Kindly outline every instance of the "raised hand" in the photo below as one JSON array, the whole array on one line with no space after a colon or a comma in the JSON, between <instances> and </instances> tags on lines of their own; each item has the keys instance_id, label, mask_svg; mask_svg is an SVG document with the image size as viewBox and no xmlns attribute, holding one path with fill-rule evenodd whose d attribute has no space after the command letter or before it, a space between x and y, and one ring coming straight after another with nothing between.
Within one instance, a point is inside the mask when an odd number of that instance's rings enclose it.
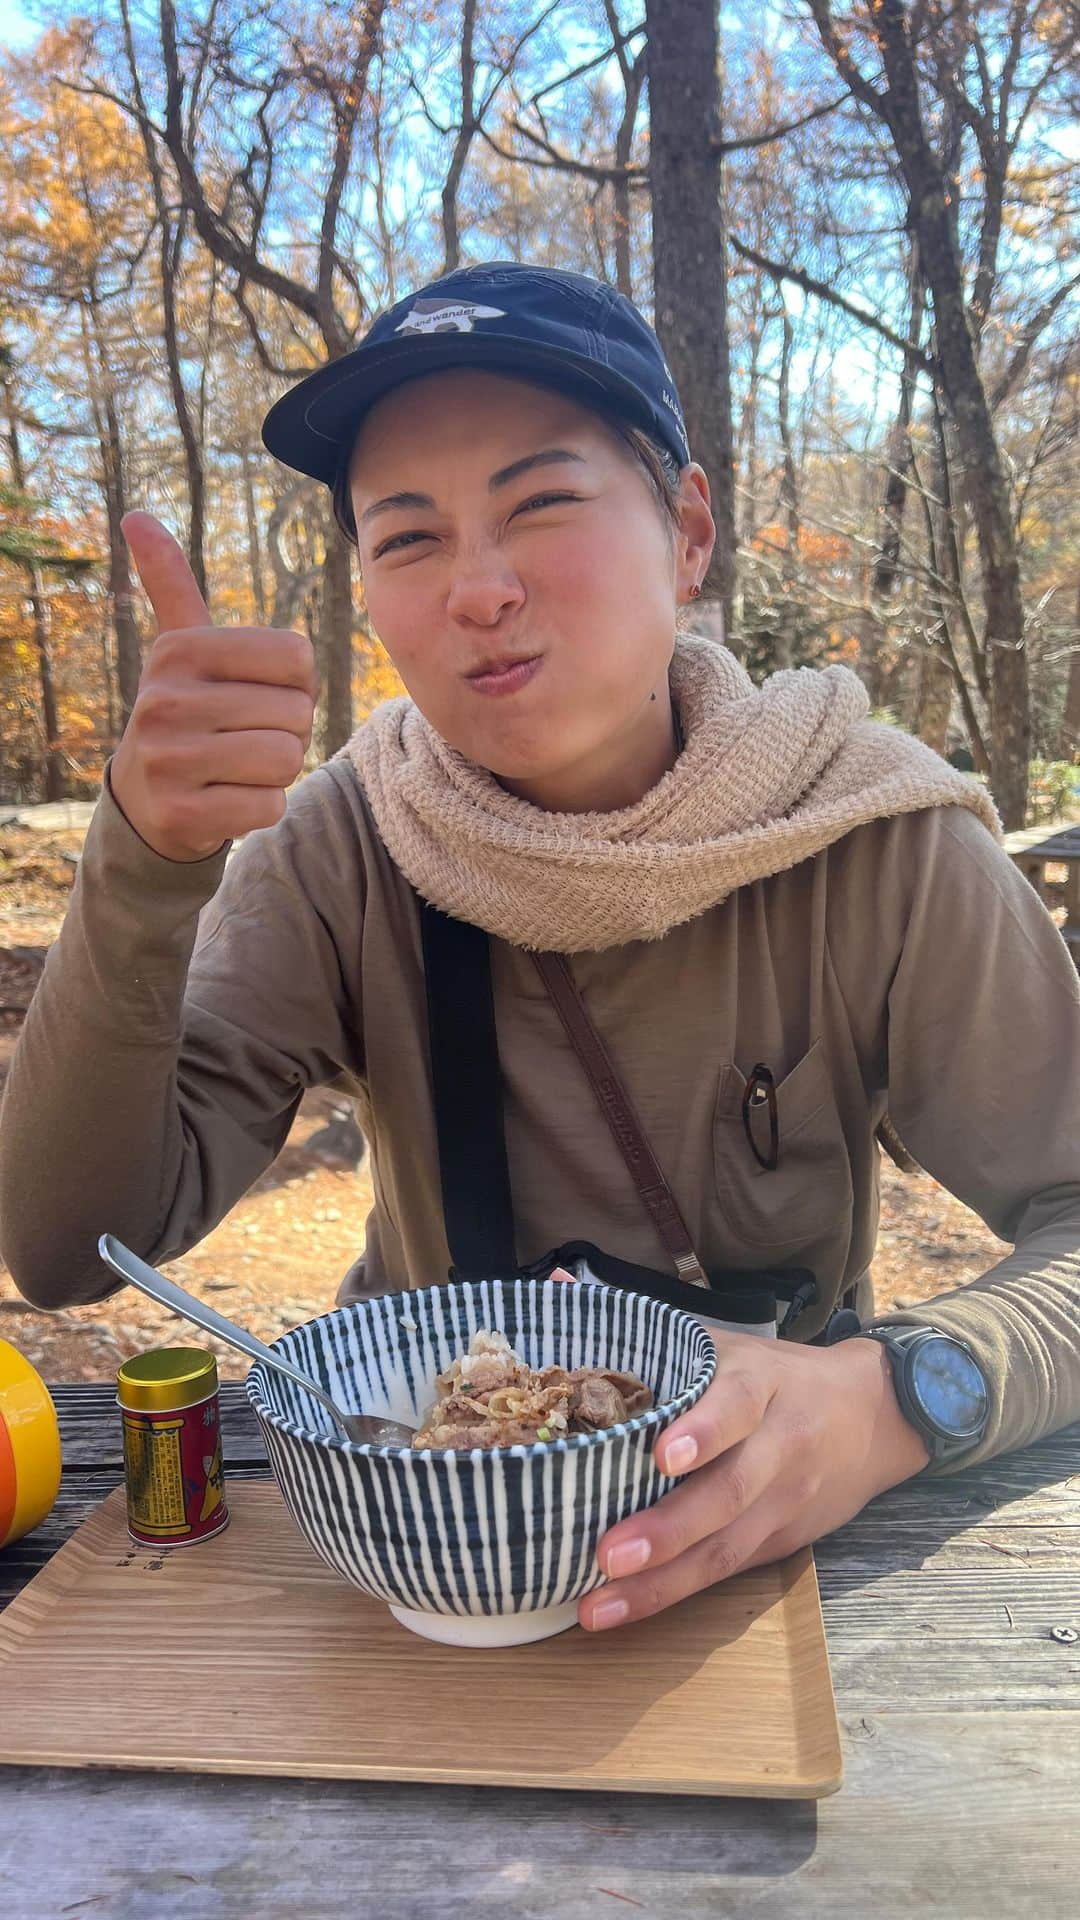
<instances>
[{"instance_id":1,"label":"raised hand","mask_svg":"<svg viewBox=\"0 0 1080 1920\"><path fill-rule=\"evenodd\" d=\"M286 808L286 789L299 775L311 735L317 683L312 646L306 635L268 627L222 627L214 625L185 556L172 535L148 512L127 514L121 527L160 629L143 671L134 708L109 770L113 795L132 827L157 852L175 861L196 861L214 853L229 839L280 820Z\"/></svg>"}]
</instances>

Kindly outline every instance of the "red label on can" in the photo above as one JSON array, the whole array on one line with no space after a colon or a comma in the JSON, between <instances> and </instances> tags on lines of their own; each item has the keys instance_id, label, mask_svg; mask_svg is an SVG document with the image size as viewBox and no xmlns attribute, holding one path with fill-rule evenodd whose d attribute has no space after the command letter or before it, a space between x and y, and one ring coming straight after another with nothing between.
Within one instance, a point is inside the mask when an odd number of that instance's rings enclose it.
<instances>
[{"instance_id":1,"label":"red label on can","mask_svg":"<svg viewBox=\"0 0 1080 1920\"><path fill-rule=\"evenodd\" d=\"M218 1397L214 1395L197 1405L175 1411L143 1412L122 1409L129 1532L137 1541L150 1545L175 1544L207 1537L226 1525L229 1517L224 1494Z\"/></svg>"}]
</instances>

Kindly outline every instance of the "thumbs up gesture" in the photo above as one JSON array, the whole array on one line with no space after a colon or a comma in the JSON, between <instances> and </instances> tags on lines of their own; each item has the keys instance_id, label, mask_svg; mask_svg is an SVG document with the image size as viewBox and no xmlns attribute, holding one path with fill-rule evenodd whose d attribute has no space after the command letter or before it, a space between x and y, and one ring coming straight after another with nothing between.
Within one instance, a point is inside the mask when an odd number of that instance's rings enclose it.
<instances>
[{"instance_id":1,"label":"thumbs up gesture","mask_svg":"<svg viewBox=\"0 0 1080 1920\"><path fill-rule=\"evenodd\" d=\"M279 820L285 812L285 790L300 773L311 736L317 685L312 646L303 634L266 627L215 627L186 558L173 536L148 512L126 514L121 527L160 628L141 678L136 702L109 771L113 794L130 824L153 849L173 861L195 861L217 852L225 841Z\"/></svg>"}]
</instances>

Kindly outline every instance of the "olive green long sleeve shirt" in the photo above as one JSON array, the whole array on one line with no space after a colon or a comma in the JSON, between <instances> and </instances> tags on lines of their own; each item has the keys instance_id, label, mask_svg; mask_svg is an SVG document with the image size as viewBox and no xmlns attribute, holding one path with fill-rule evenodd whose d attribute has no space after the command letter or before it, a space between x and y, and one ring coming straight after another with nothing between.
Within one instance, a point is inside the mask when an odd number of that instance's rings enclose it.
<instances>
[{"instance_id":1,"label":"olive green long sleeve shirt","mask_svg":"<svg viewBox=\"0 0 1080 1920\"><path fill-rule=\"evenodd\" d=\"M878 1219L878 1125L886 1108L916 1159L1014 1248L983 1277L910 1313L880 1314L878 1323L928 1320L968 1340L992 1380L991 1424L973 1460L1028 1443L1080 1416L1080 986L1063 941L1032 889L970 812L943 807L871 823L790 870L752 884L662 939L574 957L574 977L621 1074L706 1266L811 1265L822 1295L797 1325L810 1338L853 1283L864 1322L872 1313L871 1267ZM440 1282L448 1270L432 1099L417 898L384 849L351 764L340 756L299 783L282 822L201 863L173 863L152 851L129 826L106 785L90 827L68 913L23 1028L0 1114L0 1249L24 1297L44 1309L102 1299L119 1287L95 1250L107 1230L156 1263L179 1255L210 1231L280 1151L305 1087L344 1080L369 1143L376 1201L337 1299ZM649 1267L669 1266L559 1019L526 953L493 939L492 964L518 1256L525 1262L574 1237ZM745 1078L758 1060L771 1065L778 1088L780 1161L764 1171L748 1149L739 1112Z\"/></svg>"}]
</instances>

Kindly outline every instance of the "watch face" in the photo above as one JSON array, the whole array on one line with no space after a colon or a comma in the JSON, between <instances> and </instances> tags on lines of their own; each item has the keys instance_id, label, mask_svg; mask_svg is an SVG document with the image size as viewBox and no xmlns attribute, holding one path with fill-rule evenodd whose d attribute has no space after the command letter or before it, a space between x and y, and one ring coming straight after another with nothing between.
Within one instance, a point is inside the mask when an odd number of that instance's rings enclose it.
<instances>
[{"instance_id":1,"label":"watch face","mask_svg":"<svg viewBox=\"0 0 1080 1920\"><path fill-rule=\"evenodd\" d=\"M964 1437L980 1432L988 1407L988 1396L981 1371L966 1352L946 1337L940 1336L922 1343L911 1355L910 1388L919 1406L938 1429L948 1436Z\"/></svg>"}]
</instances>

